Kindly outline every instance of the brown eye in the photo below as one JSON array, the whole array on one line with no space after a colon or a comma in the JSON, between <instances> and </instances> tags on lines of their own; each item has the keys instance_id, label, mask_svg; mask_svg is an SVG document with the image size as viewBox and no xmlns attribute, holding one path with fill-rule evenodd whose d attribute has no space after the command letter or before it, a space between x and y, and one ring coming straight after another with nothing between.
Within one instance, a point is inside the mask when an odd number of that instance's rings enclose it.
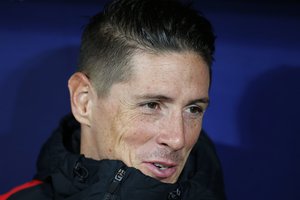
<instances>
[{"instance_id":1,"label":"brown eye","mask_svg":"<svg viewBox=\"0 0 300 200\"><path fill-rule=\"evenodd\" d=\"M144 104L150 109L158 109L159 108L159 104L156 102L151 102Z\"/></svg>"},{"instance_id":2,"label":"brown eye","mask_svg":"<svg viewBox=\"0 0 300 200\"><path fill-rule=\"evenodd\" d=\"M200 107L196 106L192 106L190 107L189 108L189 112L192 114L198 115L203 113L203 109Z\"/></svg>"}]
</instances>

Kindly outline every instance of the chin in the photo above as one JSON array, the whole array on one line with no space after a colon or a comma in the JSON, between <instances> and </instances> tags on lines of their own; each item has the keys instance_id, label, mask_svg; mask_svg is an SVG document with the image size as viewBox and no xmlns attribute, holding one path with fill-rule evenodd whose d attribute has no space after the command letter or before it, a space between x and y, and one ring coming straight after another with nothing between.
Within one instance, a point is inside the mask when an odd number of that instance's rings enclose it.
<instances>
[{"instance_id":1,"label":"chin","mask_svg":"<svg viewBox=\"0 0 300 200\"><path fill-rule=\"evenodd\" d=\"M177 182L178 178L171 178L173 179L165 180L158 180L164 183L171 184L173 184Z\"/></svg>"}]
</instances>

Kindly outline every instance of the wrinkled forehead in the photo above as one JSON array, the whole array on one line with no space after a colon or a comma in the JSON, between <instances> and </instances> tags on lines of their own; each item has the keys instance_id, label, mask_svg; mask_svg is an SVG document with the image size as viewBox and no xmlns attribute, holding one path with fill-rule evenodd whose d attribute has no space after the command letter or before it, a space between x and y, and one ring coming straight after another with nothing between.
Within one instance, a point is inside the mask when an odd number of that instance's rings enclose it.
<instances>
[{"instance_id":1,"label":"wrinkled forehead","mask_svg":"<svg viewBox=\"0 0 300 200\"><path fill-rule=\"evenodd\" d=\"M206 63L198 54L191 52L166 52L168 53L156 54L142 53L134 55L131 60L132 76L130 80L131 86L141 90L140 93L146 90L153 92L161 91L164 93L168 93L172 92L174 96L181 94L189 95L193 94L199 96L203 96L207 95L209 87L209 69Z\"/></svg>"}]
</instances>

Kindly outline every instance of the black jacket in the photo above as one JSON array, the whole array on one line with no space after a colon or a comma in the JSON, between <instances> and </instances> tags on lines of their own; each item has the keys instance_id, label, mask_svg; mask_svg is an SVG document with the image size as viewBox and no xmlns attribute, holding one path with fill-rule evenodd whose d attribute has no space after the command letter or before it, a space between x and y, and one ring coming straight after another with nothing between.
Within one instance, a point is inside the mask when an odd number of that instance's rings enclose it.
<instances>
[{"instance_id":1,"label":"black jacket","mask_svg":"<svg viewBox=\"0 0 300 200\"><path fill-rule=\"evenodd\" d=\"M139 170L125 166L121 161L107 160L98 161L86 158L79 153L80 147L80 126L72 116L68 116L63 119L60 126L47 141L41 150L37 164L37 174L34 179L42 182L30 187L26 187L12 194L7 198L10 200L23 200L32 199L36 200L53 199L59 200L63 199L72 200L86 199L91 200L168 200L174 199L191 200L223 200L225 198L222 174L219 161L212 143L204 132L201 133L199 140L193 149L177 184L166 184L144 175ZM7 199L0 196L0 200Z\"/></svg>"}]
</instances>

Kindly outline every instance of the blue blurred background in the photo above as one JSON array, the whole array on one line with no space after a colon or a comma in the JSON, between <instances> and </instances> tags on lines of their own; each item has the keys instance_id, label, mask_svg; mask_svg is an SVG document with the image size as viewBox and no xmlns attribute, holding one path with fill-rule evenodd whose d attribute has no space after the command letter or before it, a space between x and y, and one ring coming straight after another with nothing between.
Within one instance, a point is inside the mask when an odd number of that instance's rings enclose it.
<instances>
[{"instance_id":1,"label":"blue blurred background","mask_svg":"<svg viewBox=\"0 0 300 200\"><path fill-rule=\"evenodd\" d=\"M203 12L213 23L217 36L216 60L213 67L213 80L211 94L212 101L204 122L204 127L215 142L223 167L227 194L229 200L277 199L300 200L300 149L299 145L300 135L300 3L296 1L283 1L253 0L233 1L209 0L211 1L195 1L195 7ZM76 68L82 26L88 21L88 17L98 12L102 7L105 1L85 0L62 1L54 0L41 1L27 0L3 0L0 4L0 117L0 193L31 179L35 171L35 163L40 147L57 125L61 117L70 111L67 80Z\"/></svg>"}]
</instances>

